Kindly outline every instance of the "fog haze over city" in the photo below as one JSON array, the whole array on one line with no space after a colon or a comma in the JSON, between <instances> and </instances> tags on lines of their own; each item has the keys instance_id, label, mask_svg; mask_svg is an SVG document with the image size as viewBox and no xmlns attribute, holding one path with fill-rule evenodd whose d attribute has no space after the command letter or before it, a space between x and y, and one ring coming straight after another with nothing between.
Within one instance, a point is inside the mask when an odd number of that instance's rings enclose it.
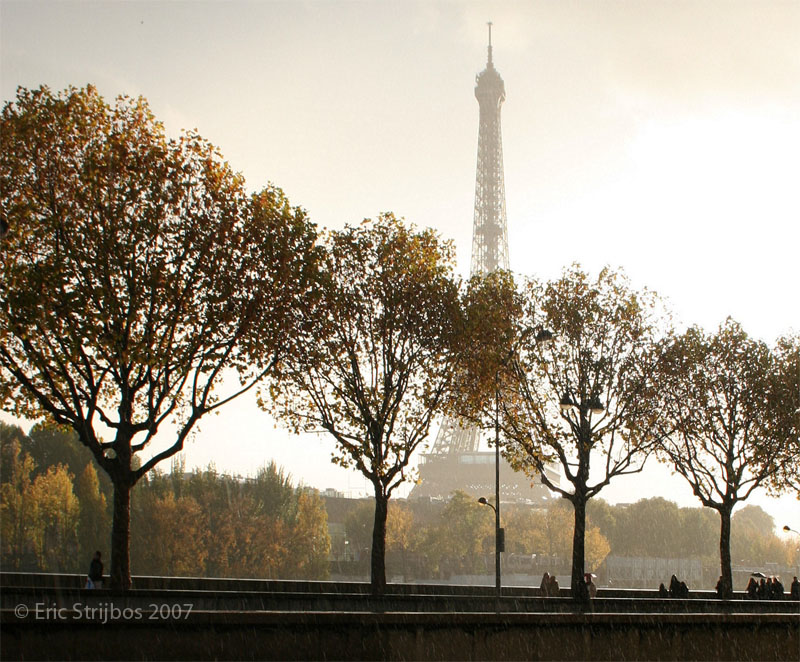
<instances>
[{"instance_id":1,"label":"fog haze over city","mask_svg":"<svg viewBox=\"0 0 800 662\"><path fill-rule=\"evenodd\" d=\"M486 65L487 20L493 22L493 60L507 88L502 120L510 261L514 273L552 279L574 261L595 274L605 265L624 269L636 287L653 289L666 299L679 327L698 323L711 332L730 315L750 334L769 343L800 325L797 285L800 280L800 196L796 180L800 167L800 3L792 2L378 2L3 2L0 6L0 84L4 103L14 99L18 86L61 88L93 84L108 101L121 94L145 97L171 136L191 128L213 143L253 191L273 181L319 225L334 229L389 210L420 227L432 227L456 244L459 271L466 276L470 259L478 120L473 79ZM214 463L219 471L249 474L273 458L300 482L357 496L371 492L363 477L329 464L332 442L323 435L291 436L259 409L249 394L202 422L184 453L188 469ZM653 462L641 475L614 481L600 496L614 503L661 495L684 506L699 506L689 487ZM746 502L762 506L777 522L800 528L797 499L757 495Z\"/></svg>"}]
</instances>

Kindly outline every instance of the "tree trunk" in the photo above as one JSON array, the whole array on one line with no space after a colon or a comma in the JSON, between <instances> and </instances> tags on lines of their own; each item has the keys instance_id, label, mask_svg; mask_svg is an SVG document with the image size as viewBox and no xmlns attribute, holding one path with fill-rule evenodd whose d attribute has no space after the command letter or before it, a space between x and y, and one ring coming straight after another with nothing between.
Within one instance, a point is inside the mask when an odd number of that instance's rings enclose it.
<instances>
[{"instance_id":1,"label":"tree trunk","mask_svg":"<svg viewBox=\"0 0 800 662\"><path fill-rule=\"evenodd\" d=\"M113 515L111 547L111 569L110 576L111 588L125 590L129 589L131 585L129 548L130 544L130 494L131 488L125 481L117 480L114 484Z\"/></svg>"},{"instance_id":2,"label":"tree trunk","mask_svg":"<svg viewBox=\"0 0 800 662\"><path fill-rule=\"evenodd\" d=\"M388 497L376 490L374 522L371 555L371 587L373 596L380 596L385 593L386 585L385 558L386 534L386 528L388 509Z\"/></svg>"},{"instance_id":3,"label":"tree trunk","mask_svg":"<svg viewBox=\"0 0 800 662\"><path fill-rule=\"evenodd\" d=\"M572 596L576 598L584 595L580 590L580 583L585 583L584 574L585 544L586 516L586 499L580 495L575 495L574 500L572 501L574 509L574 525L572 559L571 588Z\"/></svg>"},{"instance_id":4,"label":"tree trunk","mask_svg":"<svg viewBox=\"0 0 800 662\"><path fill-rule=\"evenodd\" d=\"M730 544L731 528L731 518L732 506L723 506L719 510L721 526L720 529L720 541L719 545L720 551L721 584L720 589L720 596L724 599L730 599L733 594Z\"/></svg>"}]
</instances>

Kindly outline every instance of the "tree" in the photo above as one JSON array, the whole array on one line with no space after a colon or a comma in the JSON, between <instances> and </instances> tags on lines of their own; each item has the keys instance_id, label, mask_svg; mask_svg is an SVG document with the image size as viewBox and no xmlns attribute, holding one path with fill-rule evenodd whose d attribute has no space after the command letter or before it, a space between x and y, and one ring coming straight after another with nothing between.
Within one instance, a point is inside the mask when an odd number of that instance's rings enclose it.
<instances>
[{"instance_id":1,"label":"tree","mask_svg":"<svg viewBox=\"0 0 800 662\"><path fill-rule=\"evenodd\" d=\"M138 483L131 514L134 522L131 548L132 564L139 572L181 574L204 574L220 577L326 579L328 575L329 538L326 513L321 499L316 491L303 487L295 488L286 474L273 463L259 469L254 479L217 474L213 467L186 475L182 461L173 459L171 473L153 470Z\"/></svg>"},{"instance_id":2,"label":"tree","mask_svg":"<svg viewBox=\"0 0 800 662\"><path fill-rule=\"evenodd\" d=\"M234 174L213 147L193 132L168 140L143 99L120 98L110 107L91 86L55 94L45 87L32 91L20 87L16 100L3 107L0 137L0 214L10 228L2 243L0 306L0 381L5 387L0 396L13 403L16 414L33 418L43 415L60 425L70 426L114 485L111 554L111 586L129 587L130 490L155 465L179 452L199 419L242 393L267 376L291 345L287 342L313 294L309 284L315 268L315 232L300 209L292 209L280 190L271 187L247 197L241 176ZM157 437L161 428L169 428L170 438Z\"/></svg>"},{"instance_id":3,"label":"tree","mask_svg":"<svg viewBox=\"0 0 800 662\"><path fill-rule=\"evenodd\" d=\"M253 578L275 578L280 576L280 568L285 564L288 554L286 542L289 535L288 527L282 519L264 512L264 508L253 495L238 490L230 495L226 508L206 511L207 521L213 523L208 526L209 546L209 556L215 576Z\"/></svg>"},{"instance_id":4,"label":"tree","mask_svg":"<svg viewBox=\"0 0 800 662\"><path fill-rule=\"evenodd\" d=\"M414 524L414 516L412 511L408 506L390 502L387 515L387 530L386 547L388 552L398 552L400 556L402 573L404 581L408 581L408 553L415 545L417 539Z\"/></svg>"},{"instance_id":5,"label":"tree","mask_svg":"<svg viewBox=\"0 0 800 662\"><path fill-rule=\"evenodd\" d=\"M326 579L329 572L329 556L331 543L327 525L327 511L322 500L316 491L306 488L299 488L295 493L296 511L290 522L287 545L288 552L281 576L297 579Z\"/></svg>"},{"instance_id":6,"label":"tree","mask_svg":"<svg viewBox=\"0 0 800 662\"><path fill-rule=\"evenodd\" d=\"M800 334L796 333L792 335L788 334L778 339L774 351L777 368L773 376L773 390L775 400L783 405L783 411L789 416L784 422L785 427L783 433L786 437L781 456L776 459L781 468L767 481L766 486L772 493L793 492L800 498L800 444Z\"/></svg>"},{"instance_id":7,"label":"tree","mask_svg":"<svg viewBox=\"0 0 800 662\"><path fill-rule=\"evenodd\" d=\"M541 476L542 482L572 504L574 512L571 585L574 596L584 577L586 518L586 504L616 477L640 471L658 436L654 425L658 412L652 393L659 359L658 339L661 322L657 297L648 291L636 292L624 276L605 268L594 283L576 264L559 279L544 286L533 279L526 287L517 340L506 366L498 366L501 394L501 414L505 454L515 468ZM550 480L545 470L550 460L560 464L568 485L557 485Z\"/></svg>"},{"instance_id":8,"label":"tree","mask_svg":"<svg viewBox=\"0 0 800 662\"><path fill-rule=\"evenodd\" d=\"M459 291L452 275L453 253L451 245L442 243L432 230L416 231L388 214L329 235L324 276L320 284L322 296L308 316L313 322L310 331L297 337L298 351L281 365L281 382L271 392L272 399L263 403L296 432L325 430L335 438L334 463L359 470L373 486L375 505L371 555L371 585L376 595L385 591L385 547L387 508L391 493L408 477L408 465L415 451L426 441L433 416L437 413L449 386L457 354Z\"/></svg>"},{"instance_id":9,"label":"tree","mask_svg":"<svg viewBox=\"0 0 800 662\"><path fill-rule=\"evenodd\" d=\"M540 554L548 549L546 513L541 510L525 506L517 506L506 510L504 521L504 526L506 530L505 547L507 552L522 554Z\"/></svg>"},{"instance_id":10,"label":"tree","mask_svg":"<svg viewBox=\"0 0 800 662\"><path fill-rule=\"evenodd\" d=\"M608 539L603 535L598 527L591 526L587 526L585 541L585 559L590 570L596 570L602 563L608 555L610 551L610 545Z\"/></svg>"},{"instance_id":11,"label":"tree","mask_svg":"<svg viewBox=\"0 0 800 662\"><path fill-rule=\"evenodd\" d=\"M545 526L544 530L546 546L541 550L549 556L569 558L571 550L570 525L574 523L574 512L570 513L571 505L562 501L555 501L550 503L545 516Z\"/></svg>"},{"instance_id":12,"label":"tree","mask_svg":"<svg viewBox=\"0 0 800 662\"><path fill-rule=\"evenodd\" d=\"M346 514L344 523L346 540L349 546L350 559L359 560L368 557L371 544L375 517L375 506L374 501L360 501L354 508L350 508ZM388 521L388 510L387 512L387 523Z\"/></svg>"},{"instance_id":13,"label":"tree","mask_svg":"<svg viewBox=\"0 0 800 662\"><path fill-rule=\"evenodd\" d=\"M714 559L717 554L718 538L715 533L716 520L714 512L701 507L691 508L680 508L680 528L675 542L677 549L681 550L680 556L686 558Z\"/></svg>"},{"instance_id":14,"label":"tree","mask_svg":"<svg viewBox=\"0 0 800 662\"><path fill-rule=\"evenodd\" d=\"M80 506L74 491L72 476L62 464L48 467L47 471L35 477L31 487L31 543L40 568L47 572L57 572L74 571L79 549L77 534Z\"/></svg>"},{"instance_id":15,"label":"tree","mask_svg":"<svg viewBox=\"0 0 800 662\"><path fill-rule=\"evenodd\" d=\"M788 549L775 534L775 526L773 518L760 507L753 505L748 505L733 513L731 520L731 553L732 561L746 562L756 568L767 562L786 564L791 563L791 557L786 553Z\"/></svg>"},{"instance_id":16,"label":"tree","mask_svg":"<svg viewBox=\"0 0 800 662\"><path fill-rule=\"evenodd\" d=\"M667 558L679 558L683 557L678 544L681 538L682 519L678 505L661 497L642 499L626 507L618 521L613 542L620 550L624 549L626 555L644 557Z\"/></svg>"},{"instance_id":17,"label":"tree","mask_svg":"<svg viewBox=\"0 0 800 662\"><path fill-rule=\"evenodd\" d=\"M486 572L489 568L486 562L487 556L494 548L494 524L492 511L477 502L473 497L462 491L456 491L441 511L438 527L430 527L425 545L426 554L434 567L438 567L439 575L446 578L453 574L477 574Z\"/></svg>"},{"instance_id":18,"label":"tree","mask_svg":"<svg viewBox=\"0 0 800 662\"><path fill-rule=\"evenodd\" d=\"M587 519L595 524L602 532L604 536L608 539L611 549L616 552L617 544L616 545L617 532L624 519L624 511L618 506L613 506L609 504L602 498L594 498L587 505Z\"/></svg>"},{"instance_id":19,"label":"tree","mask_svg":"<svg viewBox=\"0 0 800 662\"><path fill-rule=\"evenodd\" d=\"M77 478L75 482L75 493L80 505L80 512L77 529L81 560L85 559L88 564L95 551L100 550L109 536L111 520L107 502L105 496L101 490L98 476L93 464L86 464L83 471Z\"/></svg>"},{"instance_id":20,"label":"tree","mask_svg":"<svg viewBox=\"0 0 800 662\"><path fill-rule=\"evenodd\" d=\"M0 483L0 537L3 565L12 567L16 570L22 569L23 558L31 541L34 516L34 498L32 492L32 475L35 469L35 463L29 455L21 451L20 437L22 430L3 425L0 429L2 436L2 483Z\"/></svg>"},{"instance_id":21,"label":"tree","mask_svg":"<svg viewBox=\"0 0 800 662\"><path fill-rule=\"evenodd\" d=\"M77 476L81 474L86 465L93 462L93 457L86 447L81 444L77 434L70 427L41 423L37 423L32 426L27 435L26 449L42 473L50 467L62 463L73 475Z\"/></svg>"},{"instance_id":22,"label":"tree","mask_svg":"<svg viewBox=\"0 0 800 662\"><path fill-rule=\"evenodd\" d=\"M405 505L400 505L396 503L391 503L388 509L387 526L387 548L403 552L403 553L412 547L414 535L414 519L413 512Z\"/></svg>"},{"instance_id":23,"label":"tree","mask_svg":"<svg viewBox=\"0 0 800 662\"><path fill-rule=\"evenodd\" d=\"M4 423L0 420L0 483L6 483L12 480L12 470L15 468L18 457L26 445L27 437L21 428L17 426Z\"/></svg>"},{"instance_id":24,"label":"tree","mask_svg":"<svg viewBox=\"0 0 800 662\"><path fill-rule=\"evenodd\" d=\"M175 497L171 492L163 496L151 498L144 509L140 510L145 517L147 535L137 537L134 548L138 571L147 575L188 576L204 576L208 554L207 545L207 527L204 515L198 503L190 496Z\"/></svg>"},{"instance_id":25,"label":"tree","mask_svg":"<svg viewBox=\"0 0 800 662\"><path fill-rule=\"evenodd\" d=\"M687 481L702 504L718 512L720 520L719 553L724 595L732 596L732 581L730 544L732 512L737 503L745 500L760 486L775 478L782 466L793 429L792 401L783 398L785 385L780 378L780 369L776 357L765 343L751 339L739 324L729 318L711 335L694 326L676 338L664 356L664 383L660 390L664 430L671 432L660 440L659 453Z\"/></svg>"}]
</instances>

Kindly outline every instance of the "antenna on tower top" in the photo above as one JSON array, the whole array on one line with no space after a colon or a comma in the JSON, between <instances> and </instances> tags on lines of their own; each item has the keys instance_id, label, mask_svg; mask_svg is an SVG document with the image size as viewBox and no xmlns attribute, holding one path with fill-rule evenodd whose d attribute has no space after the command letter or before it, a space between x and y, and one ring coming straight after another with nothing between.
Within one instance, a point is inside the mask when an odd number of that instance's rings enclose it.
<instances>
[{"instance_id":1,"label":"antenna on tower top","mask_svg":"<svg viewBox=\"0 0 800 662\"><path fill-rule=\"evenodd\" d=\"M491 32L492 22L487 23L489 32L488 55L488 64L491 65L492 63L492 51L491 36Z\"/></svg>"}]
</instances>

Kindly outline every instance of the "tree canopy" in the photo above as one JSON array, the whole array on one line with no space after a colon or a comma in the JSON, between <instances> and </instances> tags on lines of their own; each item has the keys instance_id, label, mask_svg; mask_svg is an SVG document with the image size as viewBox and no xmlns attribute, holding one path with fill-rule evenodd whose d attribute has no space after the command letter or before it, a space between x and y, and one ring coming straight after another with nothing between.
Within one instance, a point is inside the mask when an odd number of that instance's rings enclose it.
<instances>
[{"instance_id":1,"label":"tree canopy","mask_svg":"<svg viewBox=\"0 0 800 662\"><path fill-rule=\"evenodd\" d=\"M778 339L773 351L776 361L776 370L773 376L773 396L786 417L783 419L781 432L785 437L786 442L777 461L780 466L779 470L767 481L767 488L776 493L788 491L794 493L800 499L800 436L800 333L786 335Z\"/></svg>"},{"instance_id":2,"label":"tree canopy","mask_svg":"<svg viewBox=\"0 0 800 662\"><path fill-rule=\"evenodd\" d=\"M372 484L376 501L372 548L372 590L380 592L385 584L385 537L388 500L395 488L409 477L408 465L415 451L426 441L432 420L447 393L458 353L460 307L458 286L452 274L453 250L431 230L417 231L388 214L328 235L319 300L308 312L309 328L294 339L298 349L280 365L280 380L262 402L295 431L326 431L336 441L332 462L359 470Z\"/></svg>"},{"instance_id":3,"label":"tree canopy","mask_svg":"<svg viewBox=\"0 0 800 662\"><path fill-rule=\"evenodd\" d=\"M729 318L712 335L695 326L673 340L663 360L664 382L659 391L665 433L659 444L659 454L687 481L702 504L720 514L720 564L724 591L729 595L732 590L730 543L731 514L735 505L749 497L756 489L777 477L783 469L796 429L793 399L786 397L787 391L797 391L800 386L797 382L792 386L786 383L780 360L765 343L750 338L738 323Z\"/></svg>"},{"instance_id":4,"label":"tree canopy","mask_svg":"<svg viewBox=\"0 0 800 662\"><path fill-rule=\"evenodd\" d=\"M266 377L289 345L285 340L300 323L304 300L314 298L310 283L315 267L315 231L302 210L291 207L282 192L273 186L248 196L242 178L231 170L213 146L192 131L169 140L142 98L121 97L111 106L91 87L54 93L45 87L35 90L19 89L16 100L3 108L0 136L0 214L9 227L2 244L0 307L0 396L17 414L33 418L43 415L59 424L72 427L114 483L114 523L112 537L112 584L127 587L130 488L158 463L180 451L197 421ZM168 426L170 439L154 442L158 432Z\"/></svg>"},{"instance_id":5,"label":"tree canopy","mask_svg":"<svg viewBox=\"0 0 800 662\"><path fill-rule=\"evenodd\" d=\"M572 576L573 593L584 579L586 504L617 476L638 472L658 437L654 423L659 413L651 396L660 355L659 337L667 320L654 293L634 290L625 276L605 268L594 282L576 264L558 279L546 284L531 279L525 287L517 340L500 374L501 415L505 452L514 467L540 476L543 483L573 505L575 517ZM550 480L546 471L548 461L558 462L568 484L557 484Z\"/></svg>"}]
</instances>

